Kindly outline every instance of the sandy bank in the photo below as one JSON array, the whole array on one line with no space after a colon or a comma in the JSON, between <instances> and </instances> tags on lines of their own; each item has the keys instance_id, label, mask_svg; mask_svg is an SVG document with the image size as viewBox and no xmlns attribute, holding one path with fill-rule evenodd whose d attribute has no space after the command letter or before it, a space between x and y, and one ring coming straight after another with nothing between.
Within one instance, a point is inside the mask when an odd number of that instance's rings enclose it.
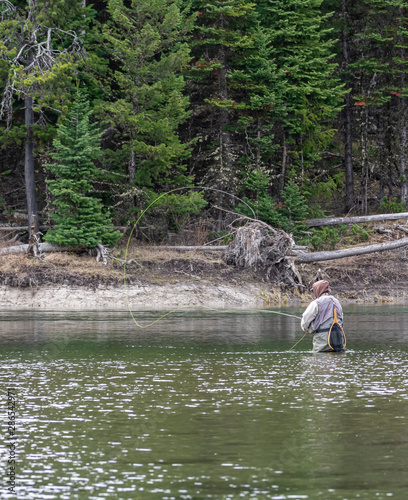
<instances>
[{"instance_id":1,"label":"sandy bank","mask_svg":"<svg viewBox=\"0 0 408 500\"><path fill-rule=\"evenodd\" d=\"M260 307L264 305L263 294L265 293L260 286L251 285L231 286L206 282L193 282L193 283L154 285L154 284L124 287L99 287L95 289L83 288L59 285L57 286L16 288L4 286L0 286L0 307L6 309L28 309L32 308L55 309L128 309L128 305L133 308L161 309L195 304L223 308L246 307Z\"/></svg>"},{"instance_id":2,"label":"sandy bank","mask_svg":"<svg viewBox=\"0 0 408 500\"><path fill-rule=\"evenodd\" d=\"M124 270L122 265L97 263L93 257L70 254L51 254L42 262L12 255L0 261L0 307L4 309L123 309L164 309L190 305L200 305L218 308L265 307L306 304L311 300L310 285L317 279L328 279L335 295L344 303L408 303L408 257L406 253L398 250L378 254L364 255L332 261L298 266L304 286L293 290L283 284L266 280L253 271L240 269L228 265L217 255L204 255L196 256L147 251L145 255L135 254L142 266L128 266L126 270L126 289L124 285Z\"/></svg>"}]
</instances>

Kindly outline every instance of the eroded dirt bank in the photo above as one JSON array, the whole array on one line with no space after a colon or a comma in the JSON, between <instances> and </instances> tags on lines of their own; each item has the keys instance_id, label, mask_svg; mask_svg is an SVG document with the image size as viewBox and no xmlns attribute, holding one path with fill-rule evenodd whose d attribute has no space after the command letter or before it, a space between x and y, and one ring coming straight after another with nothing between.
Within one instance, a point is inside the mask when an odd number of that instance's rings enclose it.
<instances>
[{"instance_id":1,"label":"eroded dirt bank","mask_svg":"<svg viewBox=\"0 0 408 500\"><path fill-rule=\"evenodd\" d=\"M141 265L128 265L124 274L123 265L111 263L105 266L86 255L78 256L74 254L51 254L42 262L15 255L3 258L0 264L0 307L5 308L91 309L166 308L192 304L223 308L234 307L262 307L306 303L311 300L310 285L317 277L330 280L333 292L344 302L383 302L408 303L408 261L405 249L313 264L298 266L304 285L303 289L291 290L279 283L267 282L253 272L240 270L224 263L219 253L201 254L142 251L135 255Z\"/></svg>"}]
</instances>

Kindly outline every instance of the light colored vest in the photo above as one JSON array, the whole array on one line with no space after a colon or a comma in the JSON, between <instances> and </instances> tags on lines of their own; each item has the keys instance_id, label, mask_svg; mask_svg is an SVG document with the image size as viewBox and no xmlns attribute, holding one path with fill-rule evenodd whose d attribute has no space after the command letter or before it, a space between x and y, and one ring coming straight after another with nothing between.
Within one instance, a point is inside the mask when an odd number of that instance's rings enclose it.
<instances>
[{"instance_id":1,"label":"light colored vest","mask_svg":"<svg viewBox=\"0 0 408 500\"><path fill-rule=\"evenodd\" d=\"M333 306L336 308L338 321L342 326L343 320L343 313L341 305L338 300L334 297L328 294L324 294L316 300L318 307L318 311L317 315L313 321L311 326L315 332L319 329L329 329L334 319L333 314Z\"/></svg>"}]
</instances>

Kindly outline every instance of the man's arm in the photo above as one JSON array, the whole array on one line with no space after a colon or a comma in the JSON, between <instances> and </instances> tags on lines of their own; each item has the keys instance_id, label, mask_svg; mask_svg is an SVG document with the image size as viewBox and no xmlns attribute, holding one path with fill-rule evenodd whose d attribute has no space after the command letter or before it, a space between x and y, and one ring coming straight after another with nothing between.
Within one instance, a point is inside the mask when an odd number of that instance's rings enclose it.
<instances>
[{"instance_id":1,"label":"man's arm","mask_svg":"<svg viewBox=\"0 0 408 500\"><path fill-rule=\"evenodd\" d=\"M311 324L317 315L318 311L318 305L316 299L309 304L309 305L305 311L302 316L301 325L302 330L308 332Z\"/></svg>"}]
</instances>

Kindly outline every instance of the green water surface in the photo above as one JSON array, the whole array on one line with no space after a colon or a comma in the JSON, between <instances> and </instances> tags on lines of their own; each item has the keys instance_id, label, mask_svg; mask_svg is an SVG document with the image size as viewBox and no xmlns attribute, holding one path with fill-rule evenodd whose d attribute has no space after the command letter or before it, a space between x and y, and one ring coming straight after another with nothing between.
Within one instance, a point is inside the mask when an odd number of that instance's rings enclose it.
<instances>
[{"instance_id":1,"label":"green water surface","mask_svg":"<svg viewBox=\"0 0 408 500\"><path fill-rule=\"evenodd\" d=\"M143 331L137 328L128 312L0 311L0 383L2 398L1 456L2 466L1 498L36 499L241 499L408 499L408 306L347 307L345 324L349 350L340 354L312 354L310 338L304 339L294 350L288 351L303 334L295 318L250 311L222 313L197 310L179 312ZM16 493L7 491L7 388L16 389ZM146 323L158 317L160 312L135 312L138 321ZM301 309L280 310L287 313L301 315Z\"/></svg>"}]
</instances>

